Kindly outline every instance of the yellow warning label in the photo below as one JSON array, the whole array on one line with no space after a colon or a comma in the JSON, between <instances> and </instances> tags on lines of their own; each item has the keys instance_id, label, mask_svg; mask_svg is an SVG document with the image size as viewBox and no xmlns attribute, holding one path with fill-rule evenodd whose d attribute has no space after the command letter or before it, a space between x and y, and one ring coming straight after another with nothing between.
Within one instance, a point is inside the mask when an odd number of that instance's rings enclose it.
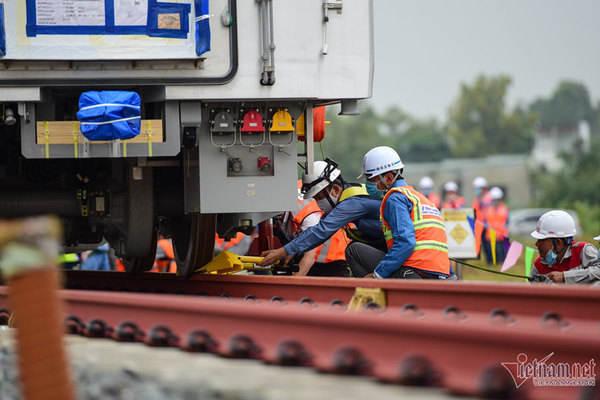
<instances>
[{"instance_id":1,"label":"yellow warning label","mask_svg":"<svg viewBox=\"0 0 600 400\"><path fill-rule=\"evenodd\" d=\"M442 211L442 215L445 222L463 222L467 221L467 215L466 211L462 210L453 210L443 209Z\"/></svg>"},{"instance_id":2,"label":"yellow warning label","mask_svg":"<svg viewBox=\"0 0 600 400\"><path fill-rule=\"evenodd\" d=\"M459 224L458 224L451 230L450 235L458 244L461 244L468 236L469 235L467 231Z\"/></svg>"}]
</instances>

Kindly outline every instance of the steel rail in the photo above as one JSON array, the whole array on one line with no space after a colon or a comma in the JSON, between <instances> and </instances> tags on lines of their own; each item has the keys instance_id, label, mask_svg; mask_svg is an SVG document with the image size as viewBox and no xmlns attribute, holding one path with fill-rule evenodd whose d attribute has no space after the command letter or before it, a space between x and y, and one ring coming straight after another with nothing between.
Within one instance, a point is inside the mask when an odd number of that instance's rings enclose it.
<instances>
[{"instance_id":1,"label":"steel rail","mask_svg":"<svg viewBox=\"0 0 600 400\"><path fill-rule=\"evenodd\" d=\"M465 311L489 312L499 308L510 314L533 315L538 317L551 311L564 317L590 319L597 318L599 314L596 305L600 303L600 292L598 288L579 285L553 285L518 283L418 281L304 277L247 275L195 275L186 280L171 274L145 273L134 275L117 272L65 271L65 287L73 289L125 291L220 296L239 298L254 296L260 299L281 298L290 303L306 299L319 303L329 303L335 300L348 304L355 292L356 287L381 288L386 292L387 305L397 307L412 304L420 308L443 308L453 306Z\"/></svg>"},{"instance_id":2,"label":"steel rail","mask_svg":"<svg viewBox=\"0 0 600 400\"><path fill-rule=\"evenodd\" d=\"M417 385L441 385L451 393L501 398L562 399L595 394L596 388L535 386L530 379L518 389L502 363L517 363L519 354L524 353L529 361L540 360L554 352L549 362L582 365L598 359L600 351L600 333L596 320L574 320L572 324L541 324L538 318L522 316L511 323L496 323L484 313L427 313L423 315L399 312L394 308L381 312L341 312L333 309L228 299L133 293L109 293L96 291L64 290L59 294L66 304L67 313L87 322L86 332L98 337L96 326L102 326L102 336L119 336L119 325L135 326L137 336L150 344L162 345L151 338L167 331L167 344L184 348L199 348L229 357L255 358L278 364L310 366L326 372L368 375L383 381ZM7 307L7 289L0 286L0 306Z\"/></svg>"}]
</instances>

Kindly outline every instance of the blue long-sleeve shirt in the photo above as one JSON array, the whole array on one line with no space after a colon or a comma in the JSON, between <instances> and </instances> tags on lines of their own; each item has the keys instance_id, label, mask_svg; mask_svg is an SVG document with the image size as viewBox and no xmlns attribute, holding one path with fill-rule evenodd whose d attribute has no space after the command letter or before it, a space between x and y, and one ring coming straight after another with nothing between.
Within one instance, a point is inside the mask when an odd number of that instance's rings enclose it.
<instances>
[{"instance_id":1,"label":"blue long-sleeve shirt","mask_svg":"<svg viewBox=\"0 0 600 400\"><path fill-rule=\"evenodd\" d=\"M344 200L338 204L317 224L309 228L303 232L295 239L284 246L285 249L288 254L297 254L306 252L322 244L332 236L335 232L349 223L353 222L361 232L373 238L383 239L379 215L380 211L381 200L360 196L353 196Z\"/></svg>"},{"instance_id":2,"label":"blue long-sleeve shirt","mask_svg":"<svg viewBox=\"0 0 600 400\"><path fill-rule=\"evenodd\" d=\"M413 205L407 197L400 193L391 193L386 201L386 205L384 211L384 219L390 226L394 242L392 246L384 257L380 262L375 269L375 273L383 278L389 277L392 273L400 268L412 253L416 244L414 226L410 216ZM401 179L395 182L394 186L407 186L406 182Z\"/></svg>"},{"instance_id":3,"label":"blue long-sleeve shirt","mask_svg":"<svg viewBox=\"0 0 600 400\"><path fill-rule=\"evenodd\" d=\"M80 269L83 270L88 270L109 271L111 270L109 257L108 254L110 248L108 243L106 243L93 250L86 260L82 263Z\"/></svg>"}]
</instances>

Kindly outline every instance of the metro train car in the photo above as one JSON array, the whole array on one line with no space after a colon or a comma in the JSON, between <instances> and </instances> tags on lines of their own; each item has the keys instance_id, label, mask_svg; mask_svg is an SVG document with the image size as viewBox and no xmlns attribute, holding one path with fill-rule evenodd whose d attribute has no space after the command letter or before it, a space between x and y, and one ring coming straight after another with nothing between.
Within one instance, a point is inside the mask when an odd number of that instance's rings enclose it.
<instances>
[{"instance_id":1,"label":"metro train car","mask_svg":"<svg viewBox=\"0 0 600 400\"><path fill-rule=\"evenodd\" d=\"M107 240L130 273L152 268L158 233L172 238L178 273L185 277L212 258L215 234L225 238L253 231L258 223L296 206L297 164L312 168L316 108L341 102L341 114L357 114L357 100L371 97L373 73L373 33L372 0L249 0L80 0L0 1L0 218L52 213L60 216L64 228L65 252L84 251ZM303 151L298 151L298 137L304 137Z\"/></svg>"}]
</instances>

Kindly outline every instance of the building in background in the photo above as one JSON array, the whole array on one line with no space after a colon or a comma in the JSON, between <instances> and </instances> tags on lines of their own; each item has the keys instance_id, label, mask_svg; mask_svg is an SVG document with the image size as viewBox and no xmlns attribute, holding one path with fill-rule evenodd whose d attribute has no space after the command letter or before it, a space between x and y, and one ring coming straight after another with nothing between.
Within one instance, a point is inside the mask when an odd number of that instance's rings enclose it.
<instances>
[{"instance_id":1,"label":"building in background","mask_svg":"<svg viewBox=\"0 0 600 400\"><path fill-rule=\"evenodd\" d=\"M421 177L425 175L430 176L435 183L433 190L439 194L443 194L443 182L452 181L457 183L460 189L460 195L464 197L467 205L472 203L474 196L471 183L475 177L482 176L486 178L490 186L498 186L504 191L506 203L515 208L528 206L534 200L529 167L530 157L526 154L517 155L496 155L474 159L446 159L438 162L416 163L410 163L405 169L403 175L411 186L417 185Z\"/></svg>"},{"instance_id":2,"label":"building in background","mask_svg":"<svg viewBox=\"0 0 600 400\"><path fill-rule=\"evenodd\" d=\"M540 124L536 127L534 144L531 156L532 158L532 167L551 172L557 171L564 166L564 162L560 157L561 151L573 149L577 142L581 142L583 150L587 152L590 148L590 126L585 120L578 123L566 124Z\"/></svg>"}]
</instances>

